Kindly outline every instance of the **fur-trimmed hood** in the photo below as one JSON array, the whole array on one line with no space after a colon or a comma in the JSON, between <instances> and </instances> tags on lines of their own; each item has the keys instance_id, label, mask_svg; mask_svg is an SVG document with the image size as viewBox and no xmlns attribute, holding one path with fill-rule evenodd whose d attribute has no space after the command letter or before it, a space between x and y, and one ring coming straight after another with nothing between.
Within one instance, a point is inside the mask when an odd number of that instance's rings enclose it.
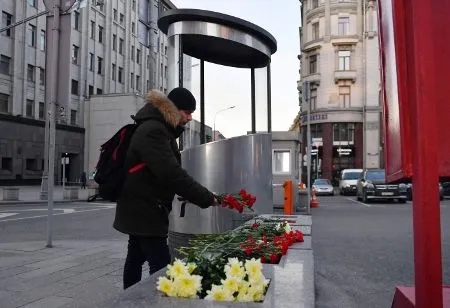
<instances>
[{"instance_id":1,"label":"fur-trimmed hood","mask_svg":"<svg viewBox=\"0 0 450 308\"><path fill-rule=\"evenodd\" d=\"M146 95L146 105L140 109L137 113L134 118L138 122L144 120L153 118L157 119L162 117L164 121L172 127L175 128L178 126L179 120L181 115L178 109L172 101L163 93L159 91L155 90L150 90Z\"/></svg>"}]
</instances>

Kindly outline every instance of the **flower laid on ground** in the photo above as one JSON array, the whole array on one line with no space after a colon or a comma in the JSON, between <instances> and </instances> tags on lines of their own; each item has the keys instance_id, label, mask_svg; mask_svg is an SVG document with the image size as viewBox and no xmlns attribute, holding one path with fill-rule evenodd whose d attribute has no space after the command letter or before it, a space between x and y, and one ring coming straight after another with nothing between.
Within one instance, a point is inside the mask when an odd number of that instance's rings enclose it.
<instances>
[{"instance_id":1,"label":"flower laid on ground","mask_svg":"<svg viewBox=\"0 0 450 308\"><path fill-rule=\"evenodd\" d=\"M235 258L229 258L227 263L224 268L226 278L221 280L221 284L217 285L215 284L211 286L211 290L208 290L205 300L228 301L246 302L257 301L263 301L269 282L264 276L262 272L262 265L260 260L255 259L245 260L245 264ZM240 270L236 270L238 266Z\"/></svg>"},{"instance_id":2,"label":"flower laid on ground","mask_svg":"<svg viewBox=\"0 0 450 308\"><path fill-rule=\"evenodd\" d=\"M217 196L219 203L224 207L236 210L241 213L246 209L253 211L252 207L256 201L256 197L250 194L242 188L238 194L221 194Z\"/></svg>"},{"instance_id":3,"label":"flower laid on ground","mask_svg":"<svg viewBox=\"0 0 450 308\"><path fill-rule=\"evenodd\" d=\"M191 263L186 264L186 263L180 260L176 259L173 264L167 266L167 271L166 273L167 277L159 277L157 283L157 289L165 294L165 295L174 297L197 298L202 289L202 283L201 285L202 278L201 276L192 274L196 267L196 265Z\"/></svg>"}]
</instances>

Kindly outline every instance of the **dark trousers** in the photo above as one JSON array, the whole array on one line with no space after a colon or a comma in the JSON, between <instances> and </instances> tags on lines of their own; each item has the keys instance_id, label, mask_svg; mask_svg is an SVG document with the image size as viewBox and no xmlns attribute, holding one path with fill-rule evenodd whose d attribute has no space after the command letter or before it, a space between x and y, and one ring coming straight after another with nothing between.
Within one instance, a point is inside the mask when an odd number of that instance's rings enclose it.
<instances>
[{"instance_id":1,"label":"dark trousers","mask_svg":"<svg viewBox=\"0 0 450 308\"><path fill-rule=\"evenodd\" d=\"M169 264L171 260L166 237L146 237L131 235L129 235L128 250L124 268L124 273L123 278L124 290L140 281L142 277L142 265L147 261L149 265L149 272L152 274Z\"/></svg>"}]
</instances>

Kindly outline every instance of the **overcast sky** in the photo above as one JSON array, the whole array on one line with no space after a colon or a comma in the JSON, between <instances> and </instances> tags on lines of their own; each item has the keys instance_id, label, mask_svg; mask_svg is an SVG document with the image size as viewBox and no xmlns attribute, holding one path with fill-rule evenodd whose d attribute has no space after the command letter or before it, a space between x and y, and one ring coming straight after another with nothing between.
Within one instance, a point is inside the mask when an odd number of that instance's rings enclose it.
<instances>
[{"instance_id":1,"label":"overcast sky","mask_svg":"<svg viewBox=\"0 0 450 308\"><path fill-rule=\"evenodd\" d=\"M299 62L297 58L299 51L300 4L298 0L171 0L179 8L194 8L215 11L244 19L263 28L272 34L277 40L278 50L272 57L272 130L278 131L287 130L292 123L299 109L298 102L297 81L299 77ZM250 70L233 68L207 63L205 67L205 120L207 125L213 127L214 117L218 111L233 105L237 107L220 113L216 116L216 129L223 133L227 138L242 135L251 130L250 95ZM199 66L194 66L192 91L199 101ZM265 89L265 79L263 72L256 72L257 92L261 89ZM263 125L266 129L267 117L257 112L257 130ZM200 120L199 103L194 114L195 119ZM257 110L260 109L266 115L266 109L257 105ZM258 86L258 80L262 81ZM198 62L195 58L194 64Z\"/></svg>"}]
</instances>

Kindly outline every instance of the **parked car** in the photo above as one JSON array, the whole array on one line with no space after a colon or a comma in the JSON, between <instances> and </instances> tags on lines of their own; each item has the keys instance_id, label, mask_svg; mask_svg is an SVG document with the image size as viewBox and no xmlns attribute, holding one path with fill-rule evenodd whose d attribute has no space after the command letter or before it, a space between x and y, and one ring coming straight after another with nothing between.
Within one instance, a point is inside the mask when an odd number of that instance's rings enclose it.
<instances>
[{"instance_id":1,"label":"parked car","mask_svg":"<svg viewBox=\"0 0 450 308\"><path fill-rule=\"evenodd\" d=\"M356 186L357 182L360 177L360 176L363 171L363 169L345 169L343 170L342 170L339 182L339 190L341 195L354 194L356 194Z\"/></svg>"},{"instance_id":2,"label":"parked car","mask_svg":"<svg viewBox=\"0 0 450 308\"><path fill-rule=\"evenodd\" d=\"M315 179L313 183L312 188L316 191L316 195L334 195L334 188L331 183L330 180L326 179Z\"/></svg>"},{"instance_id":3,"label":"parked car","mask_svg":"<svg viewBox=\"0 0 450 308\"><path fill-rule=\"evenodd\" d=\"M413 198L412 189L413 186L412 183L408 183L407 186L407 197L409 201L412 201ZM442 201L444 198L444 189L442 184L440 182L439 185L439 199Z\"/></svg>"},{"instance_id":4,"label":"parked car","mask_svg":"<svg viewBox=\"0 0 450 308\"><path fill-rule=\"evenodd\" d=\"M444 197L449 196L450 196L450 182L442 182L443 191L443 195Z\"/></svg>"},{"instance_id":5,"label":"parked car","mask_svg":"<svg viewBox=\"0 0 450 308\"><path fill-rule=\"evenodd\" d=\"M399 184L390 184L386 183L385 176L385 169L370 169L362 172L360 179L357 182L357 200L361 200L366 203L370 200L382 199L393 200L397 200L398 202L405 203L407 200L407 185L403 183Z\"/></svg>"}]
</instances>

